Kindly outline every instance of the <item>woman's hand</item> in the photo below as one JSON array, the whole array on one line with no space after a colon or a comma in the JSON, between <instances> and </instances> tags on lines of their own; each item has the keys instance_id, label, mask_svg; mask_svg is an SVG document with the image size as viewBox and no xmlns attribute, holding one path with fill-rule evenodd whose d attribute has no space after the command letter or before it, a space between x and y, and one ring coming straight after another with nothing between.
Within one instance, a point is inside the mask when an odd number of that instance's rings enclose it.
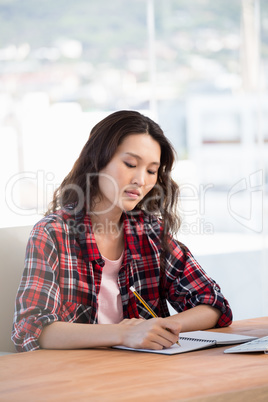
<instances>
[{"instance_id":1,"label":"woman's hand","mask_svg":"<svg viewBox=\"0 0 268 402\"><path fill-rule=\"evenodd\" d=\"M178 341L178 337L181 329L181 326L179 322L175 320L163 318L153 318L148 320L140 319L125 319L118 325L122 326L122 345L127 347L160 350L164 348L168 348Z\"/></svg>"}]
</instances>

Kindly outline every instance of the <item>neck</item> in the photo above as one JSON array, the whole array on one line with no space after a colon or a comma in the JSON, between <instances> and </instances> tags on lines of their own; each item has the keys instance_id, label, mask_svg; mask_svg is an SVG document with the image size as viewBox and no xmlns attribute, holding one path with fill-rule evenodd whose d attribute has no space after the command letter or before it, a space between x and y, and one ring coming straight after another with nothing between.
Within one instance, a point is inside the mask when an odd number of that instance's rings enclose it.
<instances>
[{"instance_id":1,"label":"neck","mask_svg":"<svg viewBox=\"0 0 268 402\"><path fill-rule=\"evenodd\" d=\"M100 235L105 235L118 236L121 230L121 221L122 211L119 212L111 211L108 213L101 213L101 214L96 211L95 210L91 216L91 218L92 228L94 233L98 233Z\"/></svg>"},{"instance_id":2,"label":"neck","mask_svg":"<svg viewBox=\"0 0 268 402\"><path fill-rule=\"evenodd\" d=\"M122 210L116 207L112 208L104 208L104 204L100 202L96 203L92 212L91 217L92 228L98 248L101 254L108 258L108 259L115 260L119 258L124 248L124 244L123 225L121 224ZM107 211L109 212L102 212Z\"/></svg>"},{"instance_id":3,"label":"neck","mask_svg":"<svg viewBox=\"0 0 268 402\"><path fill-rule=\"evenodd\" d=\"M105 220L99 220L91 219L93 232L96 234L106 236L118 237L121 231L121 227L120 222L117 223L113 221L107 219Z\"/></svg>"}]
</instances>

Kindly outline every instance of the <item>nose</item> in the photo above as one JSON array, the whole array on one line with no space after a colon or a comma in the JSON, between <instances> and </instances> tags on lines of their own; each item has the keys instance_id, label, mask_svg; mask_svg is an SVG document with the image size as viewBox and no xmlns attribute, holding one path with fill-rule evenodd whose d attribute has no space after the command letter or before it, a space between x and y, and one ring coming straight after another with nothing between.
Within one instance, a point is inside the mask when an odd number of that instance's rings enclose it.
<instances>
[{"instance_id":1,"label":"nose","mask_svg":"<svg viewBox=\"0 0 268 402\"><path fill-rule=\"evenodd\" d=\"M135 184L139 186L140 187L145 185L145 173L144 171L140 169L141 170L136 170L134 177L132 179L132 184Z\"/></svg>"}]
</instances>

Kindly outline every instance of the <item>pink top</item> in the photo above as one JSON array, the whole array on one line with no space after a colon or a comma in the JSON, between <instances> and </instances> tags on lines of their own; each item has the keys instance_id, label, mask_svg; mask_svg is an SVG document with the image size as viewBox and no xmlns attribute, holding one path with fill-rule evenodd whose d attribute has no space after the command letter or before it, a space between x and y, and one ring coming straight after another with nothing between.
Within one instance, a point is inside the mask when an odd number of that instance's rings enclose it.
<instances>
[{"instance_id":1,"label":"pink top","mask_svg":"<svg viewBox=\"0 0 268 402\"><path fill-rule=\"evenodd\" d=\"M99 293L98 298L98 324L113 324L118 323L123 320L123 313L121 295L119 290L118 281L118 273L121 267L123 256L123 252L121 256L118 260L113 261L103 257L105 264L103 268L102 275L101 284Z\"/></svg>"}]
</instances>

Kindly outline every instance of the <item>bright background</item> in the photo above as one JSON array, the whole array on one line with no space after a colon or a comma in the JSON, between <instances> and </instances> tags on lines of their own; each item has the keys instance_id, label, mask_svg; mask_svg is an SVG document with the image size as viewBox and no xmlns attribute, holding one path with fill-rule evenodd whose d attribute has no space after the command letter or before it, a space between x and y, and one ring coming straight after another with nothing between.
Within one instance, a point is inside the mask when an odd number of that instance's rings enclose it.
<instances>
[{"instance_id":1,"label":"bright background","mask_svg":"<svg viewBox=\"0 0 268 402\"><path fill-rule=\"evenodd\" d=\"M184 219L178 238L186 243L208 274L218 281L231 304L235 319L268 315L268 178L268 96L267 92L268 66L268 2L264 0L115 0L75 0L0 0L0 153L1 173L0 226L4 227L33 224L42 217L53 191L72 167L94 124L111 112L121 109L135 109L155 119L175 146L178 156L174 177L181 186L180 212Z\"/></svg>"}]
</instances>

